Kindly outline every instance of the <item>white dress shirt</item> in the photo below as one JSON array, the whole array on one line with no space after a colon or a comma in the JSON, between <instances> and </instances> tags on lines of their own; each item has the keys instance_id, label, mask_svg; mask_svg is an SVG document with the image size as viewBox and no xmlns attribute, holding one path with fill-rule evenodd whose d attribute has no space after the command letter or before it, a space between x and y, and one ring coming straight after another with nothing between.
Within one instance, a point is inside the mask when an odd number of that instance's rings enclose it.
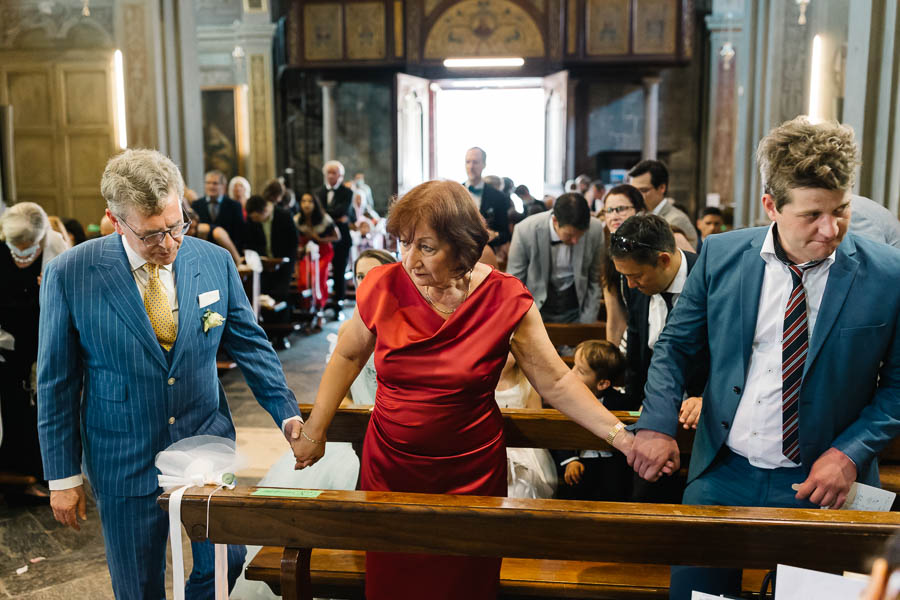
<instances>
[{"instance_id":1,"label":"white dress shirt","mask_svg":"<svg viewBox=\"0 0 900 600\"><path fill-rule=\"evenodd\" d=\"M668 314L668 308L661 293L652 295L649 302L648 323L648 346L652 351L658 338L666 323ZM673 294L672 299L672 306L674 307L682 291L686 281L688 273L687 266L687 261L683 251L679 250L681 257L681 263L675 277L667 288L663 292L669 293Z\"/></svg>"},{"instance_id":2,"label":"white dress shirt","mask_svg":"<svg viewBox=\"0 0 900 600\"><path fill-rule=\"evenodd\" d=\"M553 225L553 216L551 213L550 222L551 258L550 279L551 287L557 292L566 290L574 284L574 269L572 257L572 250L573 246L562 242ZM560 242L555 244L551 242Z\"/></svg>"},{"instance_id":3,"label":"white dress shirt","mask_svg":"<svg viewBox=\"0 0 900 600\"><path fill-rule=\"evenodd\" d=\"M786 305L793 288L793 281L788 267L776 257L773 235L774 223L769 229L759 254L766 263L760 295L757 320L745 385L726 444L734 452L746 458L755 467L768 469L799 466L782 455L782 398L783 324ZM812 338L829 273L835 255L833 252L827 259L803 272L803 284L805 289L808 321L808 336Z\"/></svg>"}]
</instances>

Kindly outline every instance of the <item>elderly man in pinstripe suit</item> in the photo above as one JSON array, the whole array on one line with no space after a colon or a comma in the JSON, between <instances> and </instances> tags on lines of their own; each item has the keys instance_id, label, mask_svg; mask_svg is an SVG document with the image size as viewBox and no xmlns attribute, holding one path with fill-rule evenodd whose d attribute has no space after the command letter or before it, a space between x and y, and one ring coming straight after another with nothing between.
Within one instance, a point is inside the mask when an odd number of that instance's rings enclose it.
<instances>
[{"instance_id":1,"label":"elderly man in pinstripe suit","mask_svg":"<svg viewBox=\"0 0 900 600\"><path fill-rule=\"evenodd\" d=\"M51 490L51 506L57 520L78 530L78 518L86 518L82 469L92 485L98 504L114 592L119 599L164 598L165 548L168 530L166 514L155 503L160 490L153 458L174 441L201 434L235 438L235 429L216 370L216 352L221 342L240 366L254 395L290 439L300 435L299 412L293 393L288 389L278 358L255 319L231 258L223 249L197 239L184 237L188 222L181 205L185 182L170 159L153 150L128 150L109 161L100 186L116 233L78 246L47 265L42 282L38 370L38 420L44 467ZM186 598L214 598L214 547L208 543L192 543L194 566L186 588ZM229 584L239 575L245 552L244 546L229 546Z\"/></svg>"}]
</instances>

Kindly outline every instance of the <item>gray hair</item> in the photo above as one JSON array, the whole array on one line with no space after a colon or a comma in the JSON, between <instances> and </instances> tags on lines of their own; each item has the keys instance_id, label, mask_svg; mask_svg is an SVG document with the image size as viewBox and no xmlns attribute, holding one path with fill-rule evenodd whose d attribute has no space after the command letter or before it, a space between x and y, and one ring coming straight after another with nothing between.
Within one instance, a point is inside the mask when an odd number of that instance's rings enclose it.
<instances>
[{"instance_id":1,"label":"gray hair","mask_svg":"<svg viewBox=\"0 0 900 600\"><path fill-rule=\"evenodd\" d=\"M109 160L101 179L101 192L111 213L120 218L128 216L132 210L136 210L143 216L152 216L160 214L168 204L168 196L174 192L180 201L184 194L184 181L178 168L169 158L156 150L142 149L129 149Z\"/></svg>"},{"instance_id":2,"label":"gray hair","mask_svg":"<svg viewBox=\"0 0 900 600\"><path fill-rule=\"evenodd\" d=\"M232 198L234 197L234 189L237 184L242 184L245 188L247 199L252 194L251 189L250 183L246 178L239 176L234 176L229 182L227 188L227 195Z\"/></svg>"},{"instance_id":3,"label":"gray hair","mask_svg":"<svg viewBox=\"0 0 900 600\"><path fill-rule=\"evenodd\" d=\"M328 160L323 166L322 170L323 174L327 174L328 169L336 166L339 170L342 176L345 174L345 170L344 166L340 161L334 160Z\"/></svg>"},{"instance_id":4,"label":"gray hair","mask_svg":"<svg viewBox=\"0 0 900 600\"><path fill-rule=\"evenodd\" d=\"M23 244L32 245L43 240L50 225L47 214L41 206L32 202L20 202L8 208L0 219L0 241L5 241L17 246Z\"/></svg>"}]
</instances>

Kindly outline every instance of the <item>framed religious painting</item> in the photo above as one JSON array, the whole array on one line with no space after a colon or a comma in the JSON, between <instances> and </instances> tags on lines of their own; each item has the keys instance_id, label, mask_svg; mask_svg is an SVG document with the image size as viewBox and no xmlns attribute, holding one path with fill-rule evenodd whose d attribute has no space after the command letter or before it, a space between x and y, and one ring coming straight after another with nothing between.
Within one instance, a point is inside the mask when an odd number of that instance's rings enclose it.
<instances>
[{"instance_id":1,"label":"framed religious painting","mask_svg":"<svg viewBox=\"0 0 900 600\"><path fill-rule=\"evenodd\" d=\"M222 171L228 179L245 173L243 162L246 156L246 104L243 99L243 86L216 86L201 88L201 97L204 164L204 172L215 169Z\"/></svg>"}]
</instances>

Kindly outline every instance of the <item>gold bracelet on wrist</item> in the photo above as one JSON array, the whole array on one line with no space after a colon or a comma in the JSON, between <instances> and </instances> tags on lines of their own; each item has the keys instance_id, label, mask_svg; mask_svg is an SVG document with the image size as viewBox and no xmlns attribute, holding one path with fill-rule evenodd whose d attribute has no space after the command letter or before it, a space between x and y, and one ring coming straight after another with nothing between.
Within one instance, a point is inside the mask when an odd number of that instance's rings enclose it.
<instances>
[{"instance_id":1,"label":"gold bracelet on wrist","mask_svg":"<svg viewBox=\"0 0 900 600\"><path fill-rule=\"evenodd\" d=\"M606 438L606 442L612 447L614 441L617 436L626 426L621 422L617 422L613 427L607 434Z\"/></svg>"},{"instance_id":2,"label":"gold bracelet on wrist","mask_svg":"<svg viewBox=\"0 0 900 600\"><path fill-rule=\"evenodd\" d=\"M308 441L314 444L321 444L324 442L321 440L316 440L308 436L305 432L305 431L301 430L301 436L307 440Z\"/></svg>"}]
</instances>

